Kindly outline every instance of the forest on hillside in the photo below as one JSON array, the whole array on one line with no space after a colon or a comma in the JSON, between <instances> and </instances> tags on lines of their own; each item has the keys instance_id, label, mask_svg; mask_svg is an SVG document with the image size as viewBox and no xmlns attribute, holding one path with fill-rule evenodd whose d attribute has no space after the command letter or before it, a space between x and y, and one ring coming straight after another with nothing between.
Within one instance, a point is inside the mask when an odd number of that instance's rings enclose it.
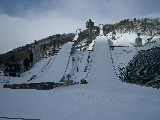
<instances>
[{"instance_id":1,"label":"forest on hillside","mask_svg":"<svg viewBox=\"0 0 160 120\"><path fill-rule=\"evenodd\" d=\"M145 18L139 19L133 18L135 19L125 19L115 24L106 24L103 26L104 32L104 33L115 32L113 31L117 32L122 33L130 32L141 33L141 35L147 35L152 36L156 34L160 34L160 18Z\"/></svg>"}]
</instances>

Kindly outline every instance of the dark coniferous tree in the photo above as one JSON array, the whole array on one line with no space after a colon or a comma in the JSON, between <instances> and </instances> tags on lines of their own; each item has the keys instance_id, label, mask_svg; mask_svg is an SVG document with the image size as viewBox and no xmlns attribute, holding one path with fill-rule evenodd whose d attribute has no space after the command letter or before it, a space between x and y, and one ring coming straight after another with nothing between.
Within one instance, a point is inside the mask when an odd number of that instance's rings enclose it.
<instances>
[{"instance_id":1,"label":"dark coniferous tree","mask_svg":"<svg viewBox=\"0 0 160 120\"><path fill-rule=\"evenodd\" d=\"M23 64L26 70L28 71L28 68L30 64L30 61L27 57L23 62Z\"/></svg>"},{"instance_id":2,"label":"dark coniferous tree","mask_svg":"<svg viewBox=\"0 0 160 120\"><path fill-rule=\"evenodd\" d=\"M33 63L33 53L31 51L30 58L30 63Z\"/></svg>"}]
</instances>

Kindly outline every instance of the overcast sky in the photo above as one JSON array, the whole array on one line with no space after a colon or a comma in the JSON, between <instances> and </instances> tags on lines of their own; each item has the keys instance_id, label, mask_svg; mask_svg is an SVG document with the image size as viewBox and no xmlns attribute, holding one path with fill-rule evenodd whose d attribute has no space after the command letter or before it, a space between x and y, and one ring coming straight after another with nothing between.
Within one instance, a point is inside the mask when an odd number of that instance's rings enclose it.
<instances>
[{"instance_id":1,"label":"overcast sky","mask_svg":"<svg viewBox=\"0 0 160 120\"><path fill-rule=\"evenodd\" d=\"M76 29L80 29L84 30L86 26L86 22L90 19L93 21L95 26L99 26L99 23L106 24L115 23L121 21L119 20L127 19L140 18L151 17L155 18L160 16L160 0L0 0L0 54L7 52L12 49L21 46L23 46L29 43L34 42L34 40L39 40L55 34L71 33L75 33Z\"/></svg>"}]
</instances>

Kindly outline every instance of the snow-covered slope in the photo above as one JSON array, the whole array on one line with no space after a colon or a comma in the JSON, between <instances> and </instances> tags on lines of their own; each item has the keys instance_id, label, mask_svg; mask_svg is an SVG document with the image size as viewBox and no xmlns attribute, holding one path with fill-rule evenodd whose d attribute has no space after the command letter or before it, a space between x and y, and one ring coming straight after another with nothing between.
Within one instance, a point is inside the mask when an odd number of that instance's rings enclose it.
<instances>
[{"instance_id":1,"label":"snow-covered slope","mask_svg":"<svg viewBox=\"0 0 160 120\"><path fill-rule=\"evenodd\" d=\"M52 119L61 120L65 119L72 120L104 120L109 119L118 120L135 120L139 119L152 120L150 119L159 120L160 118L160 102L160 95L158 89L150 88L134 85L128 84L120 81L116 76L113 66L110 51L108 43L107 38L103 36L99 36L95 41L94 50L93 52L89 53L89 51L82 52L76 51L73 56L80 59L75 59L75 63L73 63L73 66L79 65L79 72L75 73L72 77L80 76L76 78L77 81L81 79L84 75L87 75L86 79L88 82L88 84L81 84L64 87L60 87L50 90L46 91L40 90L36 90L6 89L2 88L3 84L0 82L0 93L1 97L0 102L0 117L17 118L33 119L54 120ZM63 76L67 63L72 64L72 60L68 62L69 58L69 50L73 43L69 43L62 47L62 48L55 59L51 65L42 76L34 80L34 81L38 82L43 81L56 81ZM87 63L90 69L84 73L83 70ZM88 55L90 56L89 63L87 62ZM72 70L69 66L68 73Z\"/></svg>"},{"instance_id":2,"label":"snow-covered slope","mask_svg":"<svg viewBox=\"0 0 160 120\"><path fill-rule=\"evenodd\" d=\"M74 64L76 64L74 70L73 80L78 81L78 83L81 79L85 79L88 73L89 67L90 67L89 64L91 63L89 63L91 59L88 59L90 55L90 52L89 51L85 51L79 52L81 51L77 52L79 51L76 52L80 54L78 56L74 55L73 57L75 58Z\"/></svg>"},{"instance_id":3,"label":"snow-covered slope","mask_svg":"<svg viewBox=\"0 0 160 120\"><path fill-rule=\"evenodd\" d=\"M51 65L44 74L40 77L34 80L34 82L59 82L60 80L63 76L65 72L68 62L70 55L71 50L73 43L74 42L70 42L66 44L65 44L58 53L56 57L53 61ZM31 82L33 82L32 80Z\"/></svg>"},{"instance_id":4,"label":"snow-covered slope","mask_svg":"<svg viewBox=\"0 0 160 120\"><path fill-rule=\"evenodd\" d=\"M116 82L117 84L121 82L119 81L118 81L116 76L115 73L112 63L109 47L108 42L106 38L107 37L102 36L101 38L101 36L96 38L98 39L95 42L95 46L94 48L92 62L93 60L92 67L92 73L91 71L89 75L90 77L88 78L90 83L94 82L93 83L95 86L95 83L103 85L106 84L106 86L108 81L110 84L113 83L112 86ZM96 81L93 81L94 80Z\"/></svg>"}]
</instances>

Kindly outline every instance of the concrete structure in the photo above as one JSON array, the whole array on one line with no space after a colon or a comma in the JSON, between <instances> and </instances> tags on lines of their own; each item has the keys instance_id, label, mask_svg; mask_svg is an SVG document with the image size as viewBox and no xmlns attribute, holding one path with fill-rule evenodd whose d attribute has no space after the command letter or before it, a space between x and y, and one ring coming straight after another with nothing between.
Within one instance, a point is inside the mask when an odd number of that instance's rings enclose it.
<instances>
[{"instance_id":1,"label":"concrete structure","mask_svg":"<svg viewBox=\"0 0 160 120\"><path fill-rule=\"evenodd\" d=\"M135 43L135 47L142 47L142 40L139 36L137 39L136 37Z\"/></svg>"},{"instance_id":2,"label":"concrete structure","mask_svg":"<svg viewBox=\"0 0 160 120\"><path fill-rule=\"evenodd\" d=\"M91 21L91 19L88 19L90 20L86 22L86 28L88 28L88 32L89 36L88 35L89 39L90 44L92 41L92 30L94 26L94 22Z\"/></svg>"},{"instance_id":3,"label":"concrete structure","mask_svg":"<svg viewBox=\"0 0 160 120\"><path fill-rule=\"evenodd\" d=\"M81 32L81 29L77 29L76 31L76 35L78 35L79 36Z\"/></svg>"},{"instance_id":4,"label":"concrete structure","mask_svg":"<svg viewBox=\"0 0 160 120\"><path fill-rule=\"evenodd\" d=\"M103 24L99 24L99 35L102 36L103 34Z\"/></svg>"},{"instance_id":5,"label":"concrete structure","mask_svg":"<svg viewBox=\"0 0 160 120\"><path fill-rule=\"evenodd\" d=\"M34 45L32 45L33 61L33 64L39 61L40 59L40 45L36 44L36 41Z\"/></svg>"},{"instance_id":6,"label":"concrete structure","mask_svg":"<svg viewBox=\"0 0 160 120\"><path fill-rule=\"evenodd\" d=\"M135 39L135 47L142 47L142 39L140 37L140 33L138 33L138 38Z\"/></svg>"},{"instance_id":7,"label":"concrete structure","mask_svg":"<svg viewBox=\"0 0 160 120\"><path fill-rule=\"evenodd\" d=\"M78 41L79 36L80 38L81 29L77 29L76 32L76 34L73 40L74 41Z\"/></svg>"},{"instance_id":8,"label":"concrete structure","mask_svg":"<svg viewBox=\"0 0 160 120\"><path fill-rule=\"evenodd\" d=\"M22 70L22 68L21 64L18 63L8 62L9 63L5 63L5 71L4 72L6 76L19 77L20 77L20 74Z\"/></svg>"}]
</instances>

